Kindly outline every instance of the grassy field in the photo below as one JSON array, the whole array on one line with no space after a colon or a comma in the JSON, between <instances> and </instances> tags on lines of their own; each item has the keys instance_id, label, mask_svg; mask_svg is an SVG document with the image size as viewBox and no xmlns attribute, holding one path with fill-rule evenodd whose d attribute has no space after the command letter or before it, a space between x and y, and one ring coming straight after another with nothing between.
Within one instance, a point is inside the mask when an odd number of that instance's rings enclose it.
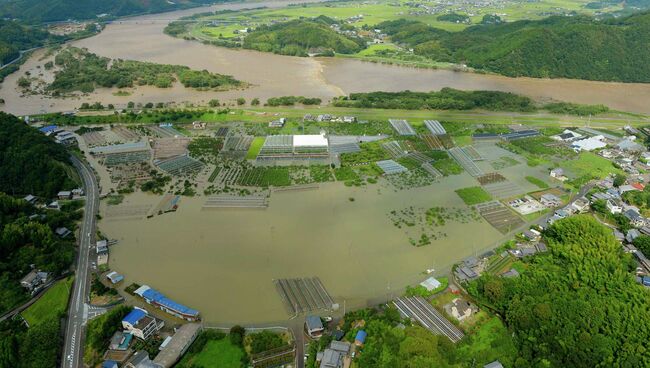
<instances>
[{"instance_id":1,"label":"grassy field","mask_svg":"<svg viewBox=\"0 0 650 368\"><path fill-rule=\"evenodd\" d=\"M265 141L265 137L255 137L252 142L247 153L246 158L247 159L255 159L259 153Z\"/></svg>"},{"instance_id":2,"label":"grassy field","mask_svg":"<svg viewBox=\"0 0 650 368\"><path fill-rule=\"evenodd\" d=\"M517 355L517 349L511 336L508 330L500 319L496 317L485 316L485 320L479 323L471 329L471 335L459 347L458 357L475 357L480 356L483 361L475 362L466 362L477 366L481 366L498 359L505 366L512 366Z\"/></svg>"},{"instance_id":3,"label":"grassy field","mask_svg":"<svg viewBox=\"0 0 650 368\"><path fill-rule=\"evenodd\" d=\"M602 179L611 173L619 174L623 174L623 171L613 166L612 162L592 152L582 152L576 159L563 161L559 163L559 167L569 171L574 177L590 176L594 178Z\"/></svg>"},{"instance_id":4,"label":"grassy field","mask_svg":"<svg viewBox=\"0 0 650 368\"><path fill-rule=\"evenodd\" d=\"M47 319L65 312L74 278L70 277L59 281L53 286L37 301L21 314L26 321L32 326L36 325Z\"/></svg>"},{"instance_id":5,"label":"grassy field","mask_svg":"<svg viewBox=\"0 0 650 368\"><path fill-rule=\"evenodd\" d=\"M203 349L197 354L193 355L189 354L179 363L179 366L186 367L208 367L231 368L238 368L242 366L241 361L243 354L242 349L231 344L230 340L227 337L219 340L212 340L208 341Z\"/></svg>"},{"instance_id":6,"label":"grassy field","mask_svg":"<svg viewBox=\"0 0 650 368\"><path fill-rule=\"evenodd\" d=\"M549 186L547 183L540 179L532 176L526 176L525 179L529 182L535 185L541 189L545 189L549 187Z\"/></svg>"},{"instance_id":7,"label":"grassy field","mask_svg":"<svg viewBox=\"0 0 650 368\"><path fill-rule=\"evenodd\" d=\"M474 187L462 188L455 191L462 200L468 205L473 205L489 201L492 199L491 195L482 188L477 186L478 187Z\"/></svg>"}]
</instances>

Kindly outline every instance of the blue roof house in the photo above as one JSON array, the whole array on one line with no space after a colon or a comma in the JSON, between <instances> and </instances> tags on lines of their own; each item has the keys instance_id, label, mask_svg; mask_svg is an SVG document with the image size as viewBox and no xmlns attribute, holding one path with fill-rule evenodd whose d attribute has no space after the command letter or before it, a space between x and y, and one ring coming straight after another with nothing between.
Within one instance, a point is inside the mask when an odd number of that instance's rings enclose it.
<instances>
[{"instance_id":1,"label":"blue roof house","mask_svg":"<svg viewBox=\"0 0 650 368\"><path fill-rule=\"evenodd\" d=\"M359 330L356 335L355 340L355 345L360 346L364 345L367 334L364 330Z\"/></svg>"}]
</instances>

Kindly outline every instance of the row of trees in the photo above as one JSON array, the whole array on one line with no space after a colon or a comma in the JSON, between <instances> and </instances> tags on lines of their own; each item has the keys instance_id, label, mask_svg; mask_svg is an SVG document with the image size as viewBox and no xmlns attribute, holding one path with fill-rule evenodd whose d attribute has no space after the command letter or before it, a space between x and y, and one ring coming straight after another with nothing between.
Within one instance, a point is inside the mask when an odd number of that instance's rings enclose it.
<instances>
[{"instance_id":1,"label":"row of trees","mask_svg":"<svg viewBox=\"0 0 650 368\"><path fill-rule=\"evenodd\" d=\"M460 63L510 76L555 77L610 81L637 82L650 82L650 65L646 62L650 56L646 40L650 38L650 13L646 12L617 19L609 19L598 21L586 16L563 17L557 16L535 21L526 20L509 23L494 23L470 27L460 32L449 32L434 28L418 21L400 20L384 22L376 26L389 34L395 42L401 43L413 48L415 53L438 61Z\"/></svg>"},{"instance_id":2,"label":"row of trees","mask_svg":"<svg viewBox=\"0 0 650 368\"><path fill-rule=\"evenodd\" d=\"M333 106L345 107L368 108L401 109L428 109L457 110L480 109L500 111L535 111L536 107L530 98L511 93L492 91L463 91L450 88L444 88L437 92L413 92L409 91L397 92L385 92L353 93L348 97L342 97L333 101Z\"/></svg>"}]
</instances>

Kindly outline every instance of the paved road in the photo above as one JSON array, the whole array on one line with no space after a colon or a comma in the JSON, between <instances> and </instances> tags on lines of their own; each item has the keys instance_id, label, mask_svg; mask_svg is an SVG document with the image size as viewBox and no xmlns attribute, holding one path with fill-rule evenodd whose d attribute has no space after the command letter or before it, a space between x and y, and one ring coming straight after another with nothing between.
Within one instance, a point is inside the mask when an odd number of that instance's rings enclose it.
<instances>
[{"instance_id":1,"label":"paved road","mask_svg":"<svg viewBox=\"0 0 650 368\"><path fill-rule=\"evenodd\" d=\"M94 245L96 229L96 216L99 206L99 190L97 180L92 170L87 164L72 156L72 161L83 181L86 198L83 220L81 224L78 255L77 256L76 275L69 307L67 323L65 334L64 353L62 361L62 367L69 368L83 367L83 349L85 334L85 326L90 314L94 314L86 302L89 294L89 273L91 249Z\"/></svg>"}]
</instances>

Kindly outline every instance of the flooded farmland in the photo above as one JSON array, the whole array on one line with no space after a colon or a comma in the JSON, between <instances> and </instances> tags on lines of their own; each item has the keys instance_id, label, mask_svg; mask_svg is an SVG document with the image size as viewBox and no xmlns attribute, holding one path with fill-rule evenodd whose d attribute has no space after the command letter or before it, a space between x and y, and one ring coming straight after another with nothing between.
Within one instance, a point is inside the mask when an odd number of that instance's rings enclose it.
<instances>
[{"instance_id":1,"label":"flooded farmland","mask_svg":"<svg viewBox=\"0 0 650 368\"><path fill-rule=\"evenodd\" d=\"M249 89L219 92L200 92L178 86L168 89L136 88L130 96L115 96L113 89L100 89L88 95L73 99L53 99L35 95L22 96L16 85L18 78L27 71L34 72L44 63L38 51L20 70L7 78L0 89L0 97L7 102L0 109L17 114L27 114L75 109L83 102L100 101L120 107L129 102L176 102L205 103L214 97L226 102L240 97L265 99L276 96L295 95L318 97L327 100L332 97L353 92L410 90L415 91L431 91L445 87L498 90L524 94L540 100L561 100L589 104L603 104L618 110L645 113L650 113L650 107L646 102L650 97L650 84L611 83L556 79L510 78L499 76L457 72L446 70L426 70L378 64L343 58L299 58L252 51L221 48L171 37L164 34L163 29L167 23L182 16L208 10L251 8L259 6L276 7L285 6L289 1L266 1L252 4L248 3L228 4L161 14L130 18L108 25L102 33L91 38L73 42L73 46L84 47L102 56L170 64L179 64L229 75L253 85Z\"/></svg>"},{"instance_id":2,"label":"flooded farmland","mask_svg":"<svg viewBox=\"0 0 650 368\"><path fill-rule=\"evenodd\" d=\"M402 229L393 226L387 215L391 211L409 206L422 207L465 207L453 189L475 183L468 174L446 178L436 185L399 192L377 185L359 188L349 188L340 183L327 184L316 190L273 193L267 210L241 209L201 210L204 197L182 198L178 212L145 219L121 218L106 215L105 207L100 227L107 236L118 239L119 243L111 248L110 267L127 276L126 285L132 282L145 283L200 311L207 322L237 322L248 323L283 320L288 317L273 284L274 279L318 276L336 302L346 304L348 308L363 305L393 292L398 293L407 285L419 282L425 277L422 272L433 267L438 273L448 268L456 261L477 252L499 240L503 236L483 220L462 223L450 221L440 229L448 235L420 248L411 246ZM127 197L121 206L126 208L145 205L153 206L161 197L138 193Z\"/></svg>"}]
</instances>

